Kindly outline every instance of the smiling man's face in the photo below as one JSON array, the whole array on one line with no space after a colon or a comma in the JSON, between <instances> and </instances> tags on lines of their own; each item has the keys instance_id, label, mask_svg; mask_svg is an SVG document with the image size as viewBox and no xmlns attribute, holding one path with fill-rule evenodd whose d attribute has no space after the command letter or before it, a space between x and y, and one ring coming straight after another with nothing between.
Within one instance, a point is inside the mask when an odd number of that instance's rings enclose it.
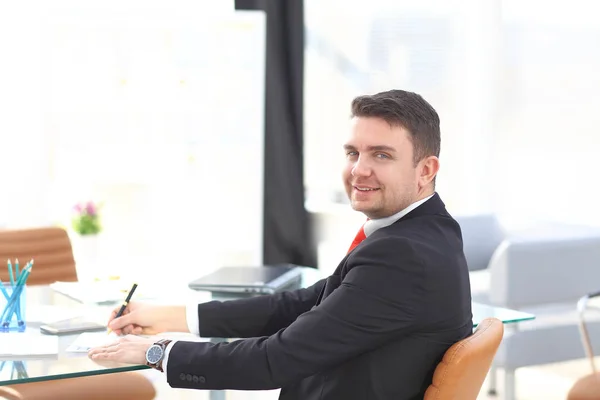
<instances>
[{"instance_id":1,"label":"smiling man's face","mask_svg":"<svg viewBox=\"0 0 600 400\"><path fill-rule=\"evenodd\" d=\"M383 119L375 117L353 117L350 138L344 146L346 156L346 163L343 173L345 188L353 209L363 213L368 217L372 219L387 217L400 211L419 199L424 198L421 177L423 170L421 163L415 165L413 161L413 146L410 134L407 130L399 126L391 126Z\"/></svg>"}]
</instances>

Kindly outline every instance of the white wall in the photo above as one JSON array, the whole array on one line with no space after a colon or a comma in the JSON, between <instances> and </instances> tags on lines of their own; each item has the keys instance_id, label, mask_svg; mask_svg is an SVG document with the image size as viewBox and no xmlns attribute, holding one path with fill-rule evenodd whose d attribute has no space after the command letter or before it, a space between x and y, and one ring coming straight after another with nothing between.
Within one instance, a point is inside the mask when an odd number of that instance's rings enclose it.
<instances>
[{"instance_id":1,"label":"white wall","mask_svg":"<svg viewBox=\"0 0 600 400\"><path fill-rule=\"evenodd\" d=\"M0 200L0 226L19 227L59 223L69 225L71 207L76 201L90 199L104 202L101 248L108 261L105 268L122 270L123 274L159 267L179 272L168 277L185 282L223 264L262 262L262 210L265 20L263 12L233 12L233 2L154 1L146 2L81 2L69 0L48 2L36 1L16 5L0 2L0 52L8 55L0 65L0 147L6 156L0 158L0 184L7 189Z\"/></svg>"},{"instance_id":2,"label":"white wall","mask_svg":"<svg viewBox=\"0 0 600 400\"><path fill-rule=\"evenodd\" d=\"M316 31L335 50L327 49L323 42L309 41L307 52L306 127L306 184L311 195L309 206L320 211L324 247L331 249L323 264L328 267L340 260L362 219L345 206L334 207L337 211L323 211L331 208L332 191L341 190L342 144L346 133L350 102L353 96L394 88L413 90L423 94L440 113L442 128L441 170L437 182L438 191L452 214L466 214L490 211L498 213L508 227L521 227L548 221L600 225L600 214L596 212L598 163L600 108L600 29L589 1L547 3L543 1L494 0L399 2L376 0L366 4L310 1L306 3L309 29ZM379 29L379 41L365 40ZM372 28L368 21L379 21Z\"/></svg>"}]
</instances>

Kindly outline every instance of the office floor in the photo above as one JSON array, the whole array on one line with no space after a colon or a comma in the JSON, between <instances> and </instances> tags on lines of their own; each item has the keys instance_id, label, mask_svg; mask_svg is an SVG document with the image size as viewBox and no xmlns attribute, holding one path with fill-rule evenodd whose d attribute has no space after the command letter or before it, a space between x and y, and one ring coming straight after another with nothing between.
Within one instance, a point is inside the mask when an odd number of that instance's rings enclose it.
<instances>
[{"instance_id":1,"label":"office floor","mask_svg":"<svg viewBox=\"0 0 600 400\"><path fill-rule=\"evenodd\" d=\"M518 370L516 375L518 400L565 400L567 392L576 380L590 372L590 367L587 360L578 360L574 361L537 367L525 368ZM157 400L210 400L207 392L172 389L168 386L162 377L152 375L158 392ZM275 400L279 397L277 390L267 392L230 392L225 400ZM486 396L487 381L477 400L503 400L502 393L495 397ZM502 377L502 371L500 371L498 383L501 389ZM600 357L596 361L600 366Z\"/></svg>"}]
</instances>

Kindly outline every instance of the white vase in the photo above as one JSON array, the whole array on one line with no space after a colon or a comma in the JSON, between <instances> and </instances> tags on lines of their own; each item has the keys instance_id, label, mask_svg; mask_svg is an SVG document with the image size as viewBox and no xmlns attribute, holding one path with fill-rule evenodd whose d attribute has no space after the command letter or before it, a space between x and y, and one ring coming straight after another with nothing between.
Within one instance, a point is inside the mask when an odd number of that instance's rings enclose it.
<instances>
[{"instance_id":1,"label":"white vase","mask_svg":"<svg viewBox=\"0 0 600 400\"><path fill-rule=\"evenodd\" d=\"M76 269L78 281L83 282L93 281L99 277L99 267L98 263L99 247L99 235L77 235L75 240L73 241L74 249L73 249L76 265Z\"/></svg>"}]
</instances>

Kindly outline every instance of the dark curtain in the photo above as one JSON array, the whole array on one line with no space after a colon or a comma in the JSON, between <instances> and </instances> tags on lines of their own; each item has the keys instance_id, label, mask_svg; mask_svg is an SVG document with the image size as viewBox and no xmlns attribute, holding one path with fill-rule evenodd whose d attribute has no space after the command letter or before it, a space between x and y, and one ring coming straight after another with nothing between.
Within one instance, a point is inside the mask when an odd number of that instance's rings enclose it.
<instances>
[{"instance_id":1,"label":"dark curtain","mask_svg":"<svg viewBox=\"0 0 600 400\"><path fill-rule=\"evenodd\" d=\"M235 0L235 7L239 10L262 10L266 12L267 37L266 42L266 74L264 192L263 260L265 264L280 263L289 263L316 267L316 248L311 234L310 219L304 207L303 158L303 86L304 64L304 9L302 0Z\"/></svg>"}]
</instances>

